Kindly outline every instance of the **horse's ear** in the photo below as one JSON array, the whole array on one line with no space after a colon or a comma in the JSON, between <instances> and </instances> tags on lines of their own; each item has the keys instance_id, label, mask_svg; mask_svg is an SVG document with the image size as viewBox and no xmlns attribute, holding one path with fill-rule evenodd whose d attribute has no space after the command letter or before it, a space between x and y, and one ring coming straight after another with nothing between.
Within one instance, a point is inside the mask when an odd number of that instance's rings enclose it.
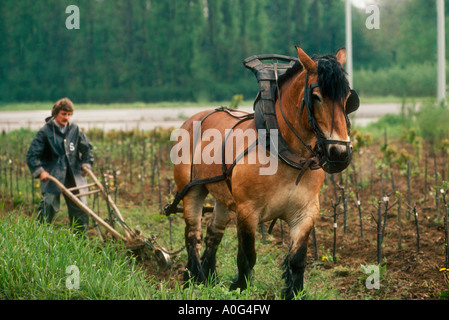
<instances>
[{"instance_id":1,"label":"horse's ear","mask_svg":"<svg viewBox=\"0 0 449 320\"><path fill-rule=\"evenodd\" d=\"M337 60L341 65L344 69L344 65L346 61L346 50L343 46L343 48L340 48L335 55L337 59Z\"/></svg>"},{"instance_id":2,"label":"horse's ear","mask_svg":"<svg viewBox=\"0 0 449 320\"><path fill-rule=\"evenodd\" d=\"M316 71L316 63L302 50L299 46L295 46L297 51L298 58L300 62L306 71L307 70L308 72L312 72Z\"/></svg>"}]
</instances>

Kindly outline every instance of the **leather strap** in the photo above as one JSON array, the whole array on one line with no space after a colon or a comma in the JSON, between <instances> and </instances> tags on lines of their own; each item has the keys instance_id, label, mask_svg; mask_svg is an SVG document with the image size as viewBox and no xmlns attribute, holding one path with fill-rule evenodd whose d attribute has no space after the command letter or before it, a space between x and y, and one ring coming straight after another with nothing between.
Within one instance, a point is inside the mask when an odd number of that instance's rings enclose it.
<instances>
[{"instance_id":1,"label":"leather strap","mask_svg":"<svg viewBox=\"0 0 449 320\"><path fill-rule=\"evenodd\" d=\"M258 139L242 152L233 162L229 168L226 167L225 160L225 146L229 133L233 131L231 129L225 138L222 144L222 174L217 176L198 180L192 180L193 174L192 167L193 169L193 153L192 151L191 174L191 180L181 191L176 193L175 197L172 203L165 206L163 211L166 216L178 212L177 207L179 203L191 188L195 186L218 182L225 181L232 195L232 186L229 178L231 175L233 169L239 160L258 144ZM238 125L249 120L254 119L254 114L249 113L242 116L233 115L233 110L226 107L221 107L215 109L204 116L200 121L200 127L205 119L206 119L211 115L217 112L225 112L237 119L241 119L231 128L234 129Z\"/></svg>"}]
</instances>

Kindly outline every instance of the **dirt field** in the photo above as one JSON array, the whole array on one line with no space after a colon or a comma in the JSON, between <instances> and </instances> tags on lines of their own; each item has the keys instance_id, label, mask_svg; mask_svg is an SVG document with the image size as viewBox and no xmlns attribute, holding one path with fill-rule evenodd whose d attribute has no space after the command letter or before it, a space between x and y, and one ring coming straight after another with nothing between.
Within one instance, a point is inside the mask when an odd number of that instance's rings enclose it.
<instances>
[{"instance_id":1,"label":"dirt field","mask_svg":"<svg viewBox=\"0 0 449 320\"><path fill-rule=\"evenodd\" d=\"M420 234L420 248L418 252L415 226L412 220L408 221L403 227L402 234L401 248L398 248L398 231L387 227L385 242L382 246L382 265L386 266L386 273L380 284L380 290L375 294L381 299L438 299L441 291L447 289L448 283L440 269L445 263L443 248L444 238L444 231L442 227L435 224L424 211L419 222ZM360 238L360 227L358 222L351 218L348 222L346 236L340 229L337 238L337 251L338 262L334 265L330 263L325 264L324 268L332 269L337 275L339 291L348 299L356 299L363 298L363 293L359 291L362 283L359 272L355 276L350 270L360 270L360 265L377 264L377 251L376 230L365 223L364 238ZM325 229L332 230L332 225L328 219L320 218L317 228L317 240L319 247L333 249L333 236ZM392 215L387 218L390 219L390 225L394 225L396 216ZM309 259L313 258L309 252Z\"/></svg>"},{"instance_id":2,"label":"dirt field","mask_svg":"<svg viewBox=\"0 0 449 320\"><path fill-rule=\"evenodd\" d=\"M347 199L348 210L346 232L344 230L344 213L338 216L336 255L338 259L337 264L327 263L323 264L324 268L332 269L337 276L339 290L343 296L349 299L362 299L368 293L360 289L362 280L359 273L354 274L351 270L360 270L360 265L377 265L377 227L376 222L378 211L378 199L382 199L379 191L384 190L383 195L390 194L388 211L384 238L381 249L382 260L381 265L386 267L385 277L381 277L380 288L374 295L379 299L416 299L439 299L439 295L442 290L448 290L448 274L440 271L441 267L446 267L445 252L445 233L443 216L447 209L442 203L442 198L439 196L440 220L436 219L437 215L434 188L434 169L433 158L429 157L427 164L427 190L424 190L425 166L425 158L419 160L421 170L410 178L410 197L412 205L416 203L416 210L418 214L419 242L420 247L418 251L417 229L414 214L407 204L408 199L407 177L397 164L393 165L395 188L403 194L402 199L394 194L390 175L380 179L378 172L368 160L363 167L363 175L370 175L370 184L361 190L361 203L363 234L362 239L359 214L354 188L350 187L345 190L346 195L352 192ZM322 193L321 206L324 212L317 221L316 236L319 257L332 252L334 240L333 231L333 211L331 200L335 203L337 199L332 199L335 190L331 182L326 196ZM437 159L438 172L444 176L445 161L440 155ZM379 146L369 147L368 154L380 155ZM309 258L314 259L313 247L309 245ZM381 209L382 215L385 211L385 205L382 201ZM338 195L341 195L341 190L337 188ZM401 217L399 224L398 213ZM441 175L438 182L441 183Z\"/></svg>"}]
</instances>

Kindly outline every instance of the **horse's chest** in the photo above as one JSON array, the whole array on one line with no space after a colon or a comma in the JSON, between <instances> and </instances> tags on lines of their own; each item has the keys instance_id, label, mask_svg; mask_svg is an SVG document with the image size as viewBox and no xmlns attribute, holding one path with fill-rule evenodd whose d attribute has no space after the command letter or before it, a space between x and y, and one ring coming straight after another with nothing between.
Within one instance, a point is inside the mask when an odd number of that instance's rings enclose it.
<instances>
[{"instance_id":1,"label":"horse's chest","mask_svg":"<svg viewBox=\"0 0 449 320\"><path fill-rule=\"evenodd\" d=\"M299 186L287 184L279 188L271 190L269 198L267 196L267 203L262 218L268 220L274 217L288 217L295 215L304 211L311 206L315 207L317 204L316 202L318 199L317 195L306 188Z\"/></svg>"},{"instance_id":2,"label":"horse's chest","mask_svg":"<svg viewBox=\"0 0 449 320\"><path fill-rule=\"evenodd\" d=\"M262 221L266 221L278 218L282 218L288 220L300 216L304 213L319 210L319 194L320 188L324 179L324 174L316 171L307 171L301 179L298 185L296 183L297 171L285 165L280 165L276 174L264 176L258 175L257 167L245 166L236 166L234 169L232 182L233 190L233 197L236 202L237 207L244 208L250 208L258 213Z\"/></svg>"}]
</instances>

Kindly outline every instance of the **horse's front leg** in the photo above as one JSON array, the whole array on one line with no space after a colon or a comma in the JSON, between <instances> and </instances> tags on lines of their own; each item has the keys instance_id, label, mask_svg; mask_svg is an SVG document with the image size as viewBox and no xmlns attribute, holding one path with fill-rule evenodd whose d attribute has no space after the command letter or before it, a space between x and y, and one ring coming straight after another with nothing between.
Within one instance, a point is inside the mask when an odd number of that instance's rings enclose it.
<instances>
[{"instance_id":1,"label":"horse's front leg","mask_svg":"<svg viewBox=\"0 0 449 320\"><path fill-rule=\"evenodd\" d=\"M290 230L291 240L289 253L284 262L284 277L287 285L283 291L283 297L286 299L292 299L304 289L304 275L306 264L307 247L310 231L311 233L314 223L314 219L307 217L297 224L290 226Z\"/></svg>"},{"instance_id":2,"label":"horse's front leg","mask_svg":"<svg viewBox=\"0 0 449 320\"><path fill-rule=\"evenodd\" d=\"M206 279L201 266L200 257L202 238L202 229L201 225L202 215L202 208L204 199L207 195L207 191L201 186L196 186L191 189L183 199L184 213L184 217L186 225L185 230L185 243L188 256L188 260L184 276L184 281L186 282L190 279L197 282L201 282L205 283Z\"/></svg>"},{"instance_id":3,"label":"horse's front leg","mask_svg":"<svg viewBox=\"0 0 449 320\"><path fill-rule=\"evenodd\" d=\"M255 236L258 223L258 215L256 215L254 210L238 210L237 221L238 245L238 250L237 261L238 273L236 281L231 285L230 289L233 290L239 288L243 290L248 287L251 274L256 261Z\"/></svg>"}]
</instances>

